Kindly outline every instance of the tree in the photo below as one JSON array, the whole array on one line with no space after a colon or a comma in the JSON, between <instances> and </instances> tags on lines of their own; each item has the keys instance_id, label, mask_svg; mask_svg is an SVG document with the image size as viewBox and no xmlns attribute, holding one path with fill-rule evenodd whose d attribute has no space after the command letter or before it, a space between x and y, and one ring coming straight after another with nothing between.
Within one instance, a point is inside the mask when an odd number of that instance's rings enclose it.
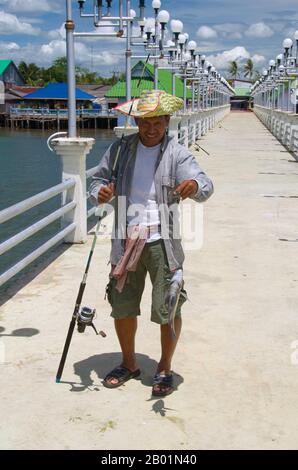
<instances>
[{"instance_id":1,"label":"tree","mask_svg":"<svg viewBox=\"0 0 298 470\"><path fill-rule=\"evenodd\" d=\"M262 76L260 72L256 70L254 74L254 83L259 80Z\"/></svg>"},{"instance_id":2,"label":"tree","mask_svg":"<svg viewBox=\"0 0 298 470\"><path fill-rule=\"evenodd\" d=\"M251 58L249 58L245 64L244 67L244 76L250 78L248 79L252 79L252 78L254 74L254 64Z\"/></svg>"},{"instance_id":3,"label":"tree","mask_svg":"<svg viewBox=\"0 0 298 470\"><path fill-rule=\"evenodd\" d=\"M232 78L236 79L239 75L239 68L238 64L236 60L229 62L229 67L228 71Z\"/></svg>"},{"instance_id":4,"label":"tree","mask_svg":"<svg viewBox=\"0 0 298 470\"><path fill-rule=\"evenodd\" d=\"M18 67L18 69L24 79L26 85L32 85L34 81L38 80L40 77L40 68L34 63L27 64L23 61L21 61Z\"/></svg>"},{"instance_id":5,"label":"tree","mask_svg":"<svg viewBox=\"0 0 298 470\"><path fill-rule=\"evenodd\" d=\"M55 59L52 65L48 70L48 72L50 76L52 81L60 83L67 82L67 60L65 56L63 56Z\"/></svg>"},{"instance_id":6,"label":"tree","mask_svg":"<svg viewBox=\"0 0 298 470\"><path fill-rule=\"evenodd\" d=\"M45 86L51 83L63 83L67 82L67 59L64 55L55 59L50 67L46 68L39 68L35 63L26 64L23 60L18 67L20 72L24 79L26 85L37 86ZM114 72L112 77L106 78L101 77L97 72L92 72L78 65L75 67L76 81L79 84L86 84L113 85L119 80Z\"/></svg>"}]
</instances>

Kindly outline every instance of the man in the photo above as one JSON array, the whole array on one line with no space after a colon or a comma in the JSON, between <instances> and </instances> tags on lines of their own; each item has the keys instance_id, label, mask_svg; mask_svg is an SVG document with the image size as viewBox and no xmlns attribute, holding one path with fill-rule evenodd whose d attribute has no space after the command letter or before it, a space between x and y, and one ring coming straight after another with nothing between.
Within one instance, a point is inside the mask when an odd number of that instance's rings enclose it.
<instances>
[{"instance_id":1,"label":"man","mask_svg":"<svg viewBox=\"0 0 298 470\"><path fill-rule=\"evenodd\" d=\"M90 189L91 200L95 204L109 203L114 196L115 220L115 236L112 240L111 261L112 269L107 290L117 333L123 356L122 363L106 376L102 384L112 389L119 386L129 379L140 375L135 354L135 336L137 328L137 317L140 313L140 304L145 282L145 277L148 271L152 284L151 321L160 324L161 342L161 356L153 382L152 395L157 396L165 396L173 391L173 377L171 362L181 330L181 306L185 300L185 295L180 295L174 321L176 336L173 336L168 320L168 310L165 299L174 274L177 270L182 268L184 257L180 239L175 235L176 212L170 209L182 199L191 198L200 203L209 198L213 191L213 184L202 170L188 149L180 145L166 134L171 115L183 106L183 101L162 91L143 91L139 99L121 105L116 108L120 113L133 115L140 132L125 138L120 153L116 184L111 183L111 172L120 142L115 142L105 154L93 179ZM129 229L145 227L145 241L131 241ZM126 201L124 222L119 222L119 209L121 196ZM130 269L125 263L131 263ZM117 279L116 273L121 273ZM134 257L137 256L137 264Z\"/></svg>"}]
</instances>

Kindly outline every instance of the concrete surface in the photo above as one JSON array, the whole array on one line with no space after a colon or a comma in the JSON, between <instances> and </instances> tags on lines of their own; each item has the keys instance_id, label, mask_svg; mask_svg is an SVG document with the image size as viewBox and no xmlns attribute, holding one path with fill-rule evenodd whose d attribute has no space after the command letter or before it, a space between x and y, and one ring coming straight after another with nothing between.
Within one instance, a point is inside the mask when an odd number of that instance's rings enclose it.
<instances>
[{"instance_id":1,"label":"concrete surface","mask_svg":"<svg viewBox=\"0 0 298 470\"><path fill-rule=\"evenodd\" d=\"M297 225L298 165L294 160L252 113L232 113L212 132L203 138L201 144L210 154L198 153L200 164L214 181L215 194L204 206L204 241L202 249L186 252L185 274L186 286L190 299L184 309L184 328L173 365L176 375L177 392L162 400L151 400L151 380L159 355L159 328L149 322L150 288L148 283L143 300L143 315L140 319L137 343L140 365L143 371L142 379L130 381L120 389L110 390L103 387L101 381L106 372L119 361L119 350L104 293L108 270L107 262L109 240L98 241L83 303L97 308L99 313L96 325L107 332L107 339L96 337L93 332L74 336L61 384L54 383L56 372L91 240L90 234L88 245L76 245L65 251L1 307L1 347L2 353L0 399L1 406L0 447L4 449L267 449L298 448L298 415L297 411L298 373L298 311Z\"/></svg>"}]
</instances>

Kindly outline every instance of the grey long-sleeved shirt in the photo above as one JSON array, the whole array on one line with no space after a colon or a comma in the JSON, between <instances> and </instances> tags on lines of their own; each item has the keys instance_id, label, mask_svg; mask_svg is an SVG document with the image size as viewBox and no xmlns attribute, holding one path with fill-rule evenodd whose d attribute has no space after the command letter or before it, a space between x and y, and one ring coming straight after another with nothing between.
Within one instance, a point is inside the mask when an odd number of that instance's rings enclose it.
<instances>
[{"instance_id":1,"label":"grey long-sleeved shirt","mask_svg":"<svg viewBox=\"0 0 298 470\"><path fill-rule=\"evenodd\" d=\"M197 202L205 202L214 191L212 182L200 167L197 161L188 149L175 142L173 138L166 136L161 145L160 155L157 161L154 179L156 191L156 196L159 207L161 226L161 234L164 242L170 269L175 270L182 267L184 256L180 237L175 235L180 232L174 225L178 221L177 210L177 199L174 194L174 188L185 180L195 180L198 185L198 192L191 198ZM119 159L119 164L113 204L115 211L115 217L110 260L112 264L117 264L124 251L124 241L126 237L126 232L128 201L134 166L139 135L135 134L123 138ZM93 177L89 190L91 203L98 206L98 195L100 188L110 183L113 165L121 140L117 140L110 147L104 155L99 164L97 172Z\"/></svg>"}]
</instances>

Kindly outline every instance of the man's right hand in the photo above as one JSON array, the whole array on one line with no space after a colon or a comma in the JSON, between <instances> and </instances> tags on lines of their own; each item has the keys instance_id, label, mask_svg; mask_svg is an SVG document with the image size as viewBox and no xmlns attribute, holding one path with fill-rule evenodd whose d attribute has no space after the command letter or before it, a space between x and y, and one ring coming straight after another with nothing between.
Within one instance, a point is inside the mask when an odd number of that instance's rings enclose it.
<instances>
[{"instance_id":1,"label":"man's right hand","mask_svg":"<svg viewBox=\"0 0 298 470\"><path fill-rule=\"evenodd\" d=\"M114 185L115 184L111 183L107 186L105 186L101 187L101 188L98 195L98 201L101 205L101 203L106 203L110 201L114 195Z\"/></svg>"}]
</instances>

